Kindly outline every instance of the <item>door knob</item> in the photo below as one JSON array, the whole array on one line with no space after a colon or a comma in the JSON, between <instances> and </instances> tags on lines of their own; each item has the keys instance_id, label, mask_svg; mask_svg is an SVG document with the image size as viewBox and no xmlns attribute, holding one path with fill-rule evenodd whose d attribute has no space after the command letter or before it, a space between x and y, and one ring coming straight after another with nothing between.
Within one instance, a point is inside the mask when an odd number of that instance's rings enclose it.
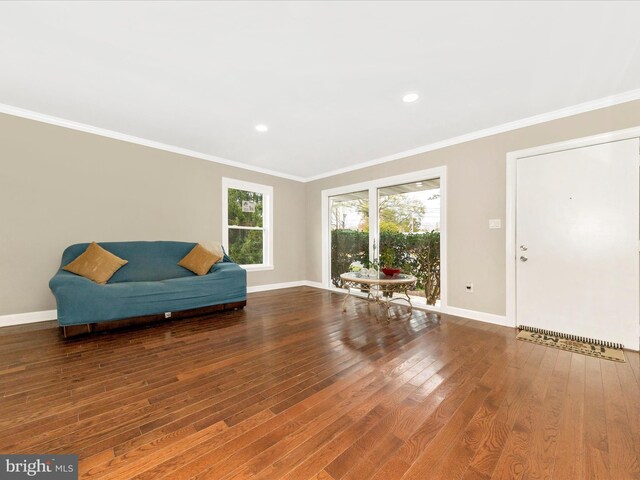
<instances>
[{"instance_id":1,"label":"door knob","mask_svg":"<svg viewBox=\"0 0 640 480\"><path fill-rule=\"evenodd\" d=\"M523 255L524 256L520 256L520 261L525 262L528 260L528 257L527 257Z\"/></svg>"},{"instance_id":2,"label":"door knob","mask_svg":"<svg viewBox=\"0 0 640 480\"><path fill-rule=\"evenodd\" d=\"M520 250L522 251L526 251L529 249L524 245L520 245Z\"/></svg>"}]
</instances>

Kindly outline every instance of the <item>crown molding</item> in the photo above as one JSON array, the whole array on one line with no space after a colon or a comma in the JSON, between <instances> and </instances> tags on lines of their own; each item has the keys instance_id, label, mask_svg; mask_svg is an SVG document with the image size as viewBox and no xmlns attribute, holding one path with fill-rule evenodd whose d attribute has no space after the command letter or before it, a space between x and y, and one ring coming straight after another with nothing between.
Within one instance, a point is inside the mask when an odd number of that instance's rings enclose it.
<instances>
[{"instance_id":1,"label":"crown molding","mask_svg":"<svg viewBox=\"0 0 640 480\"><path fill-rule=\"evenodd\" d=\"M304 183L311 182L389 162L502 133L620 104L640 99L640 89L637 89L571 106L458 136L400 152L309 177L302 177L223 158L168 144L138 137L29 110L5 104L0 104L0 113L24 118L140 145L217 163L233 167Z\"/></svg>"},{"instance_id":2,"label":"crown molding","mask_svg":"<svg viewBox=\"0 0 640 480\"><path fill-rule=\"evenodd\" d=\"M640 88L618 94L586 102L511 122L473 132L386 156L356 164L317 175L305 178L305 182L310 182L373 166L455 145L490 136L567 117L640 99Z\"/></svg>"},{"instance_id":3,"label":"crown molding","mask_svg":"<svg viewBox=\"0 0 640 480\"><path fill-rule=\"evenodd\" d=\"M302 177L251 165L219 157L172 145L90 125L77 122L5 104L0 104L0 113L11 115L88 133L136 144L169 152L213 162L233 167L274 176L300 182L307 181Z\"/></svg>"}]
</instances>

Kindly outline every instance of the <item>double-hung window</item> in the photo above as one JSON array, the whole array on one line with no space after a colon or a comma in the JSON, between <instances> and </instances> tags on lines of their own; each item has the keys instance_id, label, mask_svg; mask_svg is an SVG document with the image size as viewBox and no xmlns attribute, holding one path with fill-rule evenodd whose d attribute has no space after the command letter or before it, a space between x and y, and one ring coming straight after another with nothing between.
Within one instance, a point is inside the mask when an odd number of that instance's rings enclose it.
<instances>
[{"instance_id":1,"label":"double-hung window","mask_svg":"<svg viewBox=\"0 0 640 480\"><path fill-rule=\"evenodd\" d=\"M249 270L266 270L273 269L273 187L223 177L222 181L223 209L223 244L228 255L236 263Z\"/></svg>"}]
</instances>

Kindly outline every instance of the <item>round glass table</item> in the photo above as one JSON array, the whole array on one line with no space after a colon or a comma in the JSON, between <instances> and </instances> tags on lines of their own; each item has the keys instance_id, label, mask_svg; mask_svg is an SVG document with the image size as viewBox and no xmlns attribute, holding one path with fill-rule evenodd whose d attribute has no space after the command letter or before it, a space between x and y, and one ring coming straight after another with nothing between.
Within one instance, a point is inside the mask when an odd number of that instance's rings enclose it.
<instances>
[{"instance_id":1,"label":"round glass table","mask_svg":"<svg viewBox=\"0 0 640 480\"><path fill-rule=\"evenodd\" d=\"M348 272L340 275L342 282L342 288L348 290L342 304L342 311L345 312L347 299L351 296L351 289L357 289L367 294L367 301L371 298L377 303L381 303L386 306L386 313L387 319L391 319L389 310L391 302L398 301L404 301L408 302L409 312L413 311L410 297L408 292L415 287L417 280L416 276L405 274L399 274L392 276L387 276L381 272L375 276L364 276L357 272ZM394 297L394 293L402 295Z\"/></svg>"}]
</instances>

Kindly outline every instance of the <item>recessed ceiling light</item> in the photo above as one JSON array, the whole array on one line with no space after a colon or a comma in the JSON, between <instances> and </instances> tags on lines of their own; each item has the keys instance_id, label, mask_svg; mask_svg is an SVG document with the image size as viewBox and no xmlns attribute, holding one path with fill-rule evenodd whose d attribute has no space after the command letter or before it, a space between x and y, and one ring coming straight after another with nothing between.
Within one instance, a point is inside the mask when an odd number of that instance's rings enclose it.
<instances>
[{"instance_id":1,"label":"recessed ceiling light","mask_svg":"<svg viewBox=\"0 0 640 480\"><path fill-rule=\"evenodd\" d=\"M423 184L422 182L418 182L417 181L416 186L420 187L424 185Z\"/></svg>"},{"instance_id":2,"label":"recessed ceiling light","mask_svg":"<svg viewBox=\"0 0 640 480\"><path fill-rule=\"evenodd\" d=\"M259 132L264 132L268 131L268 126L267 126L263 124L259 124L255 126L255 129Z\"/></svg>"},{"instance_id":3,"label":"recessed ceiling light","mask_svg":"<svg viewBox=\"0 0 640 480\"><path fill-rule=\"evenodd\" d=\"M417 99L418 101L419 95L416 93L407 93L409 94L405 94L402 99L405 103L411 103L416 101Z\"/></svg>"}]
</instances>

